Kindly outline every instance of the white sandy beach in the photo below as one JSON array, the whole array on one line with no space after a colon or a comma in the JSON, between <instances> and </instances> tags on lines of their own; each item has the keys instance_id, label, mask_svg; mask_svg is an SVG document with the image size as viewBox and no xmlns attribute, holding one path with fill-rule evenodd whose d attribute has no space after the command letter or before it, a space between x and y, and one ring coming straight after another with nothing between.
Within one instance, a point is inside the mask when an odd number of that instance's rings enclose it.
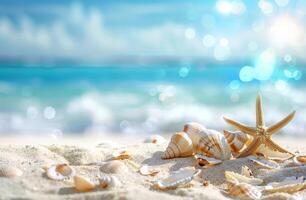
<instances>
[{"instance_id":1,"label":"white sandy beach","mask_svg":"<svg viewBox=\"0 0 306 200\"><path fill-rule=\"evenodd\" d=\"M255 176L259 176L263 178L264 182L278 181L287 176L306 176L306 168L302 167L298 169L285 170L276 176L277 170L268 170L260 169L246 158L235 160L225 161L220 165L207 169L203 169L200 175L193 181L191 186L179 188L173 190L163 191L157 190L152 187L154 181L164 178L171 172L187 166L196 166L196 161L192 158L179 158L167 160L162 160L161 155L167 146L168 142L160 144L143 143L143 138L133 139L104 137L106 138L71 137L57 141L40 138L11 138L8 137L0 139L0 163L10 164L19 168L23 171L23 176L12 178L0 178L0 199L226 199L231 198L219 190L225 187L224 180L224 171L228 170L238 172L241 170L241 166L246 165L254 172ZM48 179L45 174L43 167L60 163L68 163L76 170L77 174L82 175L94 180L99 176L105 174L100 168L101 164L106 161L113 152L121 149L125 149L131 152L133 157L132 160L140 165L146 164L160 170L156 176L142 176L125 160L120 161L126 166L127 170L114 174L122 183L120 187L109 189L99 189L89 192L84 193L75 191L72 180L62 181L56 181ZM277 142L288 148L293 152L306 153L305 138L275 138ZM265 199L306 199L306 192L302 191L293 195L285 194L273 195ZM209 181L209 186L203 186L202 181Z\"/></svg>"}]
</instances>

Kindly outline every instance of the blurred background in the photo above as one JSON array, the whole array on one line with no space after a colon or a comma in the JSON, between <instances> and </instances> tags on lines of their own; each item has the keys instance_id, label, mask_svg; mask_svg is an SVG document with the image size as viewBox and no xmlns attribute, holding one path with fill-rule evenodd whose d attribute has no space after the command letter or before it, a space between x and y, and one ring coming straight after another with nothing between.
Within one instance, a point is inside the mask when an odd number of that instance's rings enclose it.
<instances>
[{"instance_id":1,"label":"blurred background","mask_svg":"<svg viewBox=\"0 0 306 200\"><path fill-rule=\"evenodd\" d=\"M221 118L225 115L255 126L255 98L258 93L262 93L267 125L276 122L293 110L298 110L295 119L283 130L282 134L298 136L305 136L306 88L305 68L306 56L306 0L265 0L253 1L231 0L183 0L179 1L147 0L108 0L74 1L70 0L34 1L0 0L0 135L45 135L56 140L66 134L90 134L94 135L113 134L147 135L169 133L180 130L187 121L197 121L210 128L221 130L228 127Z\"/></svg>"}]
</instances>

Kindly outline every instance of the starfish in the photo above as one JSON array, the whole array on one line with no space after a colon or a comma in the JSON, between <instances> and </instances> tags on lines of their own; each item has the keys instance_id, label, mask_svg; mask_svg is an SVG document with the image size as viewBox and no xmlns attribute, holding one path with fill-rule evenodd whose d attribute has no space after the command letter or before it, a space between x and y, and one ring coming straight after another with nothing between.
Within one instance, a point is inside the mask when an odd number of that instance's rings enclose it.
<instances>
[{"instance_id":1,"label":"starfish","mask_svg":"<svg viewBox=\"0 0 306 200\"><path fill-rule=\"evenodd\" d=\"M255 153L259 146L263 144L267 147L273 150L279 151L279 152L291 154L293 156L294 154L288 151L277 144L272 140L271 136L276 133L282 128L288 124L293 118L295 114L295 111L292 112L286 117L277 123L268 127L266 126L265 125L262 106L261 97L262 96L258 95L256 101L256 127L251 127L233 120L225 117L223 117L226 122L231 125L235 128L241 131L246 134L251 135L253 138L252 142L238 155L238 158L243 157L245 157L254 153Z\"/></svg>"}]
</instances>

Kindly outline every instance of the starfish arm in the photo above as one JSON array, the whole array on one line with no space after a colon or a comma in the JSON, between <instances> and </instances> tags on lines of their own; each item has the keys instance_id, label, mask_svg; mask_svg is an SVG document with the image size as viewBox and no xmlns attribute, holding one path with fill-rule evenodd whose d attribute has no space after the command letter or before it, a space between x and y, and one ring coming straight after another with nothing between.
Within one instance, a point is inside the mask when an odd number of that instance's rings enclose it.
<instances>
[{"instance_id":1,"label":"starfish arm","mask_svg":"<svg viewBox=\"0 0 306 200\"><path fill-rule=\"evenodd\" d=\"M289 154L294 155L294 154L283 148L277 144L271 139L270 138L265 140L265 145L269 147L270 149L284 153L288 153Z\"/></svg>"},{"instance_id":2,"label":"starfish arm","mask_svg":"<svg viewBox=\"0 0 306 200\"><path fill-rule=\"evenodd\" d=\"M266 125L264 123L264 119L262 106L261 95L258 95L256 101L256 126L262 126Z\"/></svg>"},{"instance_id":3,"label":"starfish arm","mask_svg":"<svg viewBox=\"0 0 306 200\"><path fill-rule=\"evenodd\" d=\"M288 124L293 118L295 114L295 111L294 111L291 113L286 117L277 123L267 128L267 131L269 135L271 135L275 133Z\"/></svg>"},{"instance_id":4,"label":"starfish arm","mask_svg":"<svg viewBox=\"0 0 306 200\"><path fill-rule=\"evenodd\" d=\"M239 130L243 132L252 136L255 136L256 134L256 130L254 128L250 127L247 126L231 119L224 117L223 117L226 122L234 127Z\"/></svg>"},{"instance_id":5,"label":"starfish arm","mask_svg":"<svg viewBox=\"0 0 306 200\"><path fill-rule=\"evenodd\" d=\"M239 158L248 156L255 152L261 144L261 143L260 139L256 138L255 138L250 145L237 156Z\"/></svg>"}]
</instances>

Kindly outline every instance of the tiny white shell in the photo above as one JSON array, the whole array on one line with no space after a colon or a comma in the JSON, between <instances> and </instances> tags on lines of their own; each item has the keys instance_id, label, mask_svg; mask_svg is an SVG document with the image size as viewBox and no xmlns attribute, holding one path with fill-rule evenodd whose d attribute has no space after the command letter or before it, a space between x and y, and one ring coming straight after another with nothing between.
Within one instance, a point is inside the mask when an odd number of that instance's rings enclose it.
<instances>
[{"instance_id":1,"label":"tiny white shell","mask_svg":"<svg viewBox=\"0 0 306 200\"><path fill-rule=\"evenodd\" d=\"M271 160L261 159L254 156L250 156L247 158L257 165L268 169L278 169L280 168L279 164L274 161Z\"/></svg>"},{"instance_id":2,"label":"tiny white shell","mask_svg":"<svg viewBox=\"0 0 306 200\"><path fill-rule=\"evenodd\" d=\"M262 194L257 188L249 184L245 183L236 183L228 182L228 194L230 194L232 196L239 197L237 198L244 199L248 199L257 200L261 198Z\"/></svg>"},{"instance_id":3,"label":"tiny white shell","mask_svg":"<svg viewBox=\"0 0 306 200\"><path fill-rule=\"evenodd\" d=\"M55 180L61 180L68 179L74 176L75 176L75 170L73 168L66 164L57 164L59 165L55 165L48 168L46 173L49 178Z\"/></svg>"},{"instance_id":4,"label":"tiny white shell","mask_svg":"<svg viewBox=\"0 0 306 200\"><path fill-rule=\"evenodd\" d=\"M23 172L18 168L14 166L8 165L1 165L0 168L0 177L4 177L11 178L15 177L22 176Z\"/></svg>"},{"instance_id":5,"label":"tiny white shell","mask_svg":"<svg viewBox=\"0 0 306 200\"><path fill-rule=\"evenodd\" d=\"M155 176L158 172L159 174L159 170L153 168L147 165L142 165L144 166L140 167L139 171L141 175L148 176L146 175Z\"/></svg>"},{"instance_id":6,"label":"tiny white shell","mask_svg":"<svg viewBox=\"0 0 306 200\"><path fill-rule=\"evenodd\" d=\"M113 160L108 162L107 162L103 164L100 168L101 171L105 173L122 173L122 174L127 172L128 170L128 169L122 161L117 160Z\"/></svg>"},{"instance_id":7,"label":"tiny white shell","mask_svg":"<svg viewBox=\"0 0 306 200\"><path fill-rule=\"evenodd\" d=\"M129 151L125 150L119 150L121 151L117 151L113 152L112 157L113 160L120 160L131 159L132 157L131 153Z\"/></svg>"},{"instance_id":8,"label":"tiny white shell","mask_svg":"<svg viewBox=\"0 0 306 200\"><path fill-rule=\"evenodd\" d=\"M246 166L242 166L241 170L241 174L247 177L254 177L253 173L250 168Z\"/></svg>"},{"instance_id":9,"label":"tiny white shell","mask_svg":"<svg viewBox=\"0 0 306 200\"><path fill-rule=\"evenodd\" d=\"M258 178L253 177L249 177L230 171L225 171L225 177L228 182L239 183L245 183L256 186L262 184L263 182L263 180Z\"/></svg>"},{"instance_id":10,"label":"tiny white shell","mask_svg":"<svg viewBox=\"0 0 306 200\"><path fill-rule=\"evenodd\" d=\"M165 179L157 181L156 184L157 187L162 190L171 189L173 189L178 187L181 185L185 185L193 180L193 178L199 174L201 170L197 170L193 168L189 167L187 168L182 168L179 170L171 173L170 176Z\"/></svg>"},{"instance_id":11,"label":"tiny white shell","mask_svg":"<svg viewBox=\"0 0 306 200\"><path fill-rule=\"evenodd\" d=\"M166 142L166 140L163 136L157 135L153 135L151 136L143 141L145 142L143 143L150 143L157 144L161 144Z\"/></svg>"},{"instance_id":12,"label":"tiny white shell","mask_svg":"<svg viewBox=\"0 0 306 200\"><path fill-rule=\"evenodd\" d=\"M110 188L117 187L121 186L121 183L117 177L113 176L104 176L100 178L99 179L99 187L102 188Z\"/></svg>"},{"instance_id":13,"label":"tiny white shell","mask_svg":"<svg viewBox=\"0 0 306 200\"><path fill-rule=\"evenodd\" d=\"M220 164L224 161L220 160L210 157L205 156L201 154L195 154L194 157L195 157L197 161L200 166L211 166L215 165Z\"/></svg>"},{"instance_id":14,"label":"tiny white shell","mask_svg":"<svg viewBox=\"0 0 306 200\"><path fill-rule=\"evenodd\" d=\"M75 177L74 175L74 182L76 190L82 192L87 192L95 189L96 185L87 178L84 178L86 177L76 175Z\"/></svg>"}]
</instances>

